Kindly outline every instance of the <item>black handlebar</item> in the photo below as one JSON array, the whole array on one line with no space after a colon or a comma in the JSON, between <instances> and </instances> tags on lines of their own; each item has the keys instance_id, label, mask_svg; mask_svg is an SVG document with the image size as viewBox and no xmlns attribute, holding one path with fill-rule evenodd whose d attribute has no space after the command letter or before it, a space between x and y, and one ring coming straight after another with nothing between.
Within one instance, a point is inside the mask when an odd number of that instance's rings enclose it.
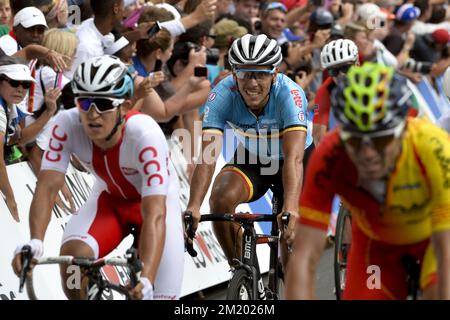
<instances>
[{"instance_id":1,"label":"black handlebar","mask_svg":"<svg viewBox=\"0 0 450 320\"><path fill-rule=\"evenodd\" d=\"M19 293L23 293L23 289L26 280L27 274L30 270L30 265L32 258L32 251L30 245L26 245L22 248L21 253L21 258L22 268L20 272L19 278L20 280L19 289Z\"/></svg>"},{"instance_id":2,"label":"black handlebar","mask_svg":"<svg viewBox=\"0 0 450 320\"><path fill-rule=\"evenodd\" d=\"M247 221L272 221L276 220L276 216L272 215L260 214L253 214L249 215L245 214L231 214L228 213L224 214L209 214L201 216L200 221L234 221L238 222ZM193 246L193 241L195 237L195 233L192 228L192 212L186 211L184 214L184 220L186 233L185 246L185 250L193 257L197 257L197 252ZM290 216L289 212L283 212L281 218L283 226L283 230L286 230L288 226Z\"/></svg>"},{"instance_id":3,"label":"black handlebar","mask_svg":"<svg viewBox=\"0 0 450 320\"><path fill-rule=\"evenodd\" d=\"M192 212L188 211L187 210L184 214L184 220L186 231L185 247L186 251L193 257L197 257L197 253L193 246L193 241L195 237L195 233L192 228Z\"/></svg>"}]
</instances>

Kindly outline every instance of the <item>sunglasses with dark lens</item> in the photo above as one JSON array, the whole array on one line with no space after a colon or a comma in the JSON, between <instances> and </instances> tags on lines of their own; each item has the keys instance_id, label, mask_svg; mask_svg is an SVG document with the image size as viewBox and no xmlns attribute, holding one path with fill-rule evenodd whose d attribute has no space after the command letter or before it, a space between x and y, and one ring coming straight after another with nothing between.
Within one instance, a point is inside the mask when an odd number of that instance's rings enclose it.
<instances>
[{"instance_id":1,"label":"sunglasses with dark lens","mask_svg":"<svg viewBox=\"0 0 450 320\"><path fill-rule=\"evenodd\" d=\"M1 80L3 80L9 83L10 86L14 88L18 88L20 86L27 90L31 88L32 84L32 82L30 81L23 81L13 80L9 78L5 77L2 77Z\"/></svg>"},{"instance_id":2,"label":"sunglasses with dark lens","mask_svg":"<svg viewBox=\"0 0 450 320\"><path fill-rule=\"evenodd\" d=\"M343 67L332 68L328 69L328 72L331 77L336 77L340 75L341 74L346 74L353 65L352 65L341 66Z\"/></svg>"},{"instance_id":3,"label":"sunglasses with dark lens","mask_svg":"<svg viewBox=\"0 0 450 320\"><path fill-rule=\"evenodd\" d=\"M80 110L84 112L88 112L92 106L96 108L94 109L100 114L113 111L124 102L124 99L118 99L103 97L76 97L75 101Z\"/></svg>"},{"instance_id":4,"label":"sunglasses with dark lens","mask_svg":"<svg viewBox=\"0 0 450 320\"><path fill-rule=\"evenodd\" d=\"M359 151L363 144L367 144L374 148L378 153L382 153L390 143L394 140L395 136L394 134L390 134L390 135L372 138L366 137L367 138L357 137L350 137L345 141L344 142L357 152Z\"/></svg>"},{"instance_id":5,"label":"sunglasses with dark lens","mask_svg":"<svg viewBox=\"0 0 450 320\"><path fill-rule=\"evenodd\" d=\"M255 79L258 80L263 80L269 78L275 71L275 69L268 70L266 69L235 69L235 74L238 79L245 80Z\"/></svg>"},{"instance_id":6,"label":"sunglasses with dark lens","mask_svg":"<svg viewBox=\"0 0 450 320\"><path fill-rule=\"evenodd\" d=\"M383 153L388 145L395 139L400 137L403 130L405 126L405 123L400 123L397 127L391 129L376 133L372 134L360 134L347 132L343 130L340 130L340 137L343 142L357 152L360 150L363 144L368 145L374 149L379 153Z\"/></svg>"}]
</instances>

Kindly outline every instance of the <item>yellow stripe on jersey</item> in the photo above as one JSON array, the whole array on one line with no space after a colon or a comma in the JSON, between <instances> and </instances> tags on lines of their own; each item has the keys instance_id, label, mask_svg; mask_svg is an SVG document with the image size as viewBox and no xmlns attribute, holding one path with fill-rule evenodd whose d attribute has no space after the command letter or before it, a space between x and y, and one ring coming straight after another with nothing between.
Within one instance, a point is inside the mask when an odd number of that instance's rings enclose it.
<instances>
[{"instance_id":1,"label":"yellow stripe on jersey","mask_svg":"<svg viewBox=\"0 0 450 320\"><path fill-rule=\"evenodd\" d=\"M330 215L329 213L323 212L308 208L304 207L300 207L300 216L306 219L307 219L324 224L328 224L329 223Z\"/></svg>"}]
</instances>

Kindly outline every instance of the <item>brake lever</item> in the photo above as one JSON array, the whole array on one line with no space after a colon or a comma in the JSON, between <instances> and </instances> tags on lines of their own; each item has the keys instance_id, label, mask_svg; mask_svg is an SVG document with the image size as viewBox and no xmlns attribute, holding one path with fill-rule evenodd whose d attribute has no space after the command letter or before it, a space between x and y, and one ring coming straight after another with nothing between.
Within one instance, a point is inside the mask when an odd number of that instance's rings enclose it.
<instances>
[{"instance_id":1,"label":"brake lever","mask_svg":"<svg viewBox=\"0 0 450 320\"><path fill-rule=\"evenodd\" d=\"M185 241L185 248L188 253L193 257L197 257L197 253L193 246L193 241L195 237L195 233L192 229L192 212L188 211L187 210L184 214L184 220L186 233L187 237Z\"/></svg>"},{"instance_id":2,"label":"brake lever","mask_svg":"<svg viewBox=\"0 0 450 320\"><path fill-rule=\"evenodd\" d=\"M27 274L30 270L30 263L32 259L32 251L30 245L26 245L22 248L21 253L21 257L22 269L19 276L20 281L19 286L19 293L23 293L23 288L25 284Z\"/></svg>"}]
</instances>

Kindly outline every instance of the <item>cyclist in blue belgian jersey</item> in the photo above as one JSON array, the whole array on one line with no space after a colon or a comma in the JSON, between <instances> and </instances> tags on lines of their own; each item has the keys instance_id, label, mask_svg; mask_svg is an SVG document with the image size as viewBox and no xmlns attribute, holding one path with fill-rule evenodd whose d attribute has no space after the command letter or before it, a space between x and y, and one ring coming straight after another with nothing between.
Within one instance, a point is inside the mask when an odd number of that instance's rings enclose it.
<instances>
[{"instance_id":1,"label":"cyclist in blue belgian jersey","mask_svg":"<svg viewBox=\"0 0 450 320\"><path fill-rule=\"evenodd\" d=\"M210 94L204 110L202 141L202 158L196 166L191 184L190 198L187 210L193 213L193 228L196 230L200 216L200 208L211 182L217 159L220 153L226 124L230 127L239 141L239 145L232 160L217 175L212 188L210 200L210 209L212 213L234 213L238 204L255 201L266 193L269 188L282 195L280 209L291 214L288 230L284 234L284 242L290 243L293 238L293 229L297 215L298 200L302 185L304 149L312 150L312 137L307 125L307 100L301 87L284 75L278 73L278 67L282 60L281 48L275 40L268 39L266 35L255 36L248 34L233 42L229 55L229 60L233 73L217 85ZM236 237L239 226L229 223L219 222L213 224L214 231L230 263L233 258L240 257L240 239Z\"/></svg>"}]
</instances>

